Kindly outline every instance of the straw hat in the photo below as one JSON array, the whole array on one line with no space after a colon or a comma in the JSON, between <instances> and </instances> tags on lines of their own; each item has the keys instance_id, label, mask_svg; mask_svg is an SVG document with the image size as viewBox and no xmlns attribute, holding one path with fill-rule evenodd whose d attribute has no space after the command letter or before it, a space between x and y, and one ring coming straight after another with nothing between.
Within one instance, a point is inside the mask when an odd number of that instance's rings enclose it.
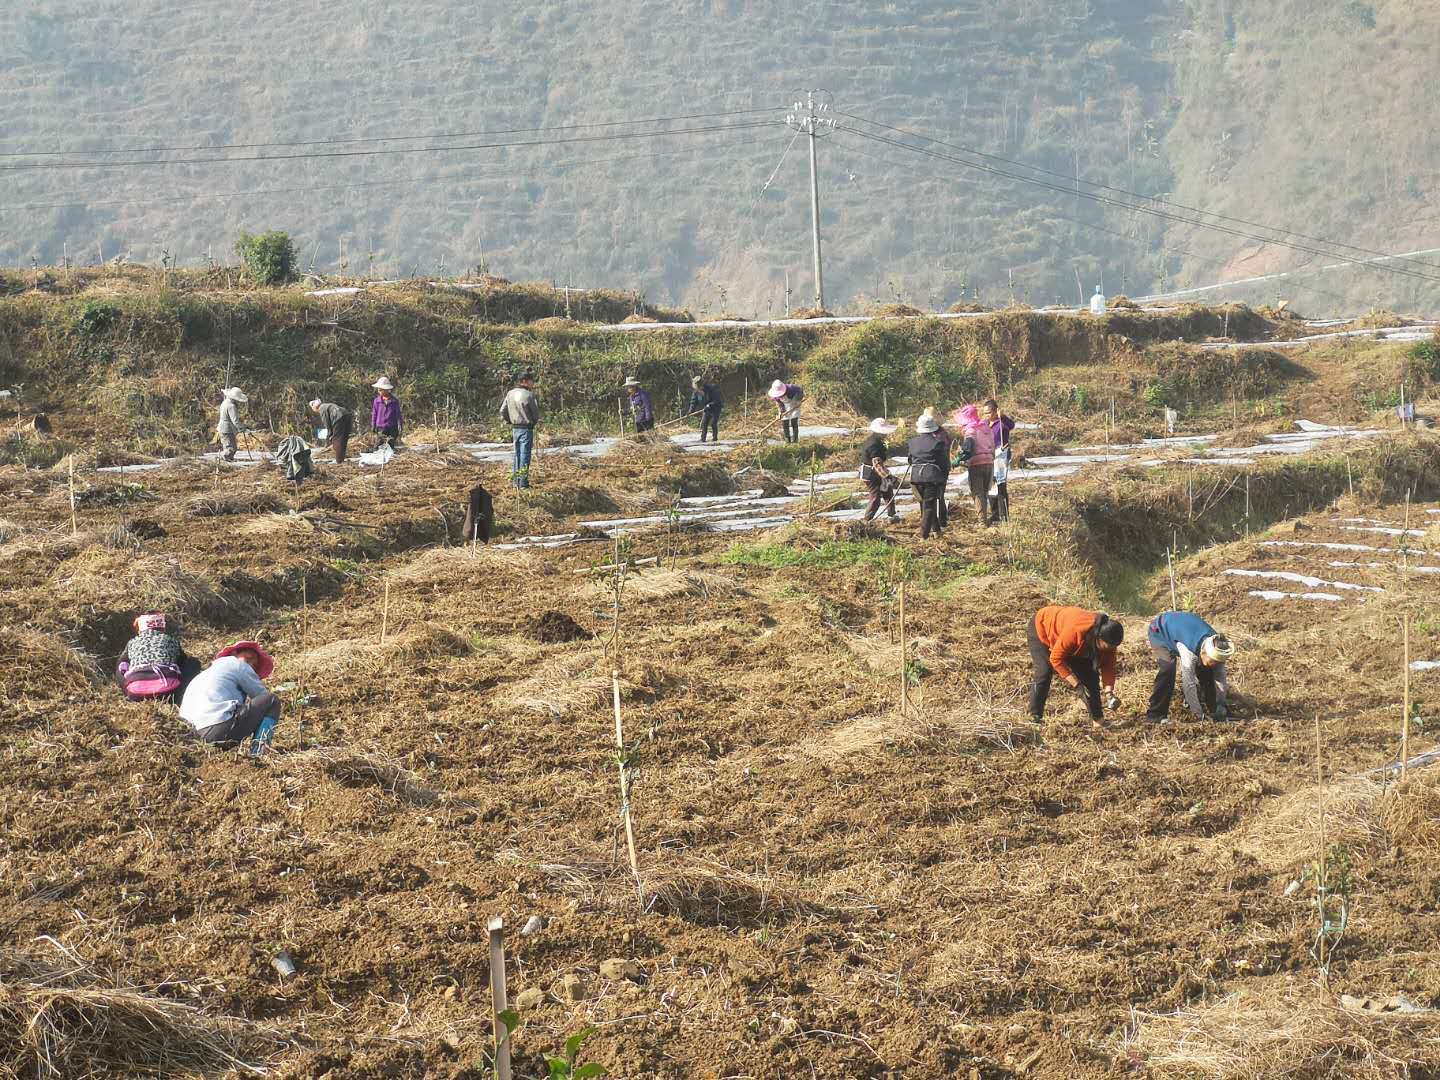
<instances>
[{"instance_id":1,"label":"straw hat","mask_svg":"<svg viewBox=\"0 0 1440 1080\"><path fill-rule=\"evenodd\" d=\"M321 407L323 401L319 398L311 400L308 404L309 408L317 410Z\"/></svg>"},{"instance_id":2,"label":"straw hat","mask_svg":"<svg viewBox=\"0 0 1440 1080\"><path fill-rule=\"evenodd\" d=\"M371 386L378 390L394 390L394 385L387 376L382 376Z\"/></svg>"},{"instance_id":3,"label":"straw hat","mask_svg":"<svg viewBox=\"0 0 1440 1080\"><path fill-rule=\"evenodd\" d=\"M622 386L622 387L627 389L640 387L642 385L634 376L627 377Z\"/></svg>"},{"instance_id":4,"label":"straw hat","mask_svg":"<svg viewBox=\"0 0 1440 1080\"><path fill-rule=\"evenodd\" d=\"M1204 659L1217 663L1223 663L1233 656L1235 651L1233 643L1226 637L1217 634L1206 638L1201 644L1201 654Z\"/></svg>"},{"instance_id":5,"label":"straw hat","mask_svg":"<svg viewBox=\"0 0 1440 1080\"><path fill-rule=\"evenodd\" d=\"M895 433L899 428L898 423L894 423L887 421L884 417L874 419L870 422L869 429L871 433L884 436Z\"/></svg>"},{"instance_id":6,"label":"straw hat","mask_svg":"<svg viewBox=\"0 0 1440 1080\"><path fill-rule=\"evenodd\" d=\"M248 398L242 390L238 387L229 387L222 390L223 395L226 399L234 401L238 403L244 403L248 402Z\"/></svg>"},{"instance_id":7,"label":"straw hat","mask_svg":"<svg viewBox=\"0 0 1440 1080\"><path fill-rule=\"evenodd\" d=\"M939 430L940 425L933 415L927 412L921 415L917 421L915 427L916 432L920 434L929 433L933 433Z\"/></svg>"},{"instance_id":8,"label":"straw hat","mask_svg":"<svg viewBox=\"0 0 1440 1080\"><path fill-rule=\"evenodd\" d=\"M784 397L788 390L787 384L783 381L778 379L773 381L767 393L768 397L773 400L778 400Z\"/></svg>"},{"instance_id":9,"label":"straw hat","mask_svg":"<svg viewBox=\"0 0 1440 1080\"><path fill-rule=\"evenodd\" d=\"M223 648L216 654L215 659L233 656L241 650L252 650L257 654L258 662L256 669L256 675L262 680L268 678L274 669L274 659L254 640L241 640Z\"/></svg>"}]
</instances>

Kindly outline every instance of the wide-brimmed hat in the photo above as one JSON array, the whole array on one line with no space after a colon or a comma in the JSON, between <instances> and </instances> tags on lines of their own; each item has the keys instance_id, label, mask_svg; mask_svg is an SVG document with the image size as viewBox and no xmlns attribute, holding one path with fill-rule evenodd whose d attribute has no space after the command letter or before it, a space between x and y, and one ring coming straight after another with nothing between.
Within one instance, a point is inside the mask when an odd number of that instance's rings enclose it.
<instances>
[{"instance_id":1,"label":"wide-brimmed hat","mask_svg":"<svg viewBox=\"0 0 1440 1080\"><path fill-rule=\"evenodd\" d=\"M895 433L899 428L899 424L888 421L884 417L874 419L870 422L869 429L871 433L882 435L889 435Z\"/></svg>"},{"instance_id":2,"label":"wide-brimmed hat","mask_svg":"<svg viewBox=\"0 0 1440 1080\"><path fill-rule=\"evenodd\" d=\"M268 678L274 669L274 659L254 640L241 640L222 648L215 656L216 660L227 657L233 656L241 650L251 650L255 652L258 658L258 664L256 668L256 675L262 680Z\"/></svg>"},{"instance_id":3,"label":"wide-brimmed hat","mask_svg":"<svg viewBox=\"0 0 1440 1080\"><path fill-rule=\"evenodd\" d=\"M153 611L138 615L133 621L133 625L137 634L147 631L164 631L167 627L167 618L163 612Z\"/></svg>"},{"instance_id":4,"label":"wide-brimmed hat","mask_svg":"<svg viewBox=\"0 0 1440 1080\"><path fill-rule=\"evenodd\" d=\"M766 395L773 400L778 400L786 395L789 389L787 384L781 380L773 381Z\"/></svg>"},{"instance_id":5,"label":"wide-brimmed hat","mask_svg":"<svg viewBox=\"0 0 1440 1080\"><path fill-rule=\"evenodd\" d=\"M940 426L938 422L932 414L924 413L917 419L915 427L916 432L921 434L928 433L932 433L938 431Z\"/></svg>"},{"instance_id":6,"label":"wide-brimmed hat","mask_svg":"<svg viewBox=\"0 0 1440 1080\"><path fill-rule=\"evenodd\" d=\"M239 403L244 403L248 402L248 398L243 391L238 387L230 387L222 389L222 393L225 398Z\"/></svg>"},{"instance_id":7,"label":"wide-brimmed hat","mask_svg":"<svg viewBox=\"0 0 1440 1080\"><path fill-rule=\"evenodd\" d=\"M323 403L320 398L309 400L308 406L312 409L319 409Z\"/></svg>"},{"instance_id":8,"label":"wide-brimmed hat","mask_svg":"<svg viewBox=\"0 0 1440 1080\"><path fill-rule=\"evenodd\" d=\"M373 388L380 390L394 390L394 385L390 379L385 376L381 376L376 382L372 384Z\"/></svg>"},{"instance_id":9,"label":"wide-brimmed hat","mask_svg":"<svg viewBox=\"0 0 1440 1080\"><path fill-rule=\"evenodd\" d=\"M1234 655L1235 649L1233 643L1223 635L1215 634L1205 639L1201 646L1201 654L1203 658L1216 663L1221 663L1226 661Z\"/></svg>"},{"instance_id":10,"label":"wide-brimmed hat","mask_svg":"<svg viewBox=\"0 0 1440 1080\"><path fill-rule=\"evenodd\" d=\"M622 386L622 388L632 388L639 387L643 384L633 376L627 377Z\"/></svg>"}]
</instances>

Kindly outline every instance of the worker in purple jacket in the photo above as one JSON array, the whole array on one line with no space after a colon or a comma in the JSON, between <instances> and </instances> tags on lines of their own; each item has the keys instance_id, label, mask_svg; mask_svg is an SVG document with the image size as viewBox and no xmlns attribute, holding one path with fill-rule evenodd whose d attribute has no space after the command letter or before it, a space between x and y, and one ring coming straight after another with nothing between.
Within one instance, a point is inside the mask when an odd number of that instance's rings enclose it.
<instances>
[{"instance_id":1,"label":"worker in purple jacket","mask_svg":"<svg viewBox=\"0 0 1440 1080\"><path fill-rule=\"evenodd\" d=\"M655 426L654 409L651 396L637 379L631 375L622 386L629 394L628 400L629 412L633 419L637 433L653 430Z\"/></svg>"},{"instance_id":2,"label":"worker in purple jacket","mask_svg":"<svg viewBox=\"0 0 1440 1080\"><path fill-rule=\"evenodd\" d=\"M994 473L996 495L989 500L990 517L997 522L1008 520L1008 474L1011 457L1011 434L1015 426L1014 419L1002 413L995 398L985 401L981 410L982 419L989 425L995 452Z\"/></svg>"},{"instance_id":3,"label":"worker in purple jacket","mask_svg":"<svg viewBox=\"0 0 1440 1080\"><path fill-rule=\"evenodd\" d=\"M380 439L381 444L388 445L393 449L399 444L402 422L400 404L393 394L394 385L388 377L382 375L372 386L378 391L372 406L372 429Z\"/></svg>"}]
</instances>

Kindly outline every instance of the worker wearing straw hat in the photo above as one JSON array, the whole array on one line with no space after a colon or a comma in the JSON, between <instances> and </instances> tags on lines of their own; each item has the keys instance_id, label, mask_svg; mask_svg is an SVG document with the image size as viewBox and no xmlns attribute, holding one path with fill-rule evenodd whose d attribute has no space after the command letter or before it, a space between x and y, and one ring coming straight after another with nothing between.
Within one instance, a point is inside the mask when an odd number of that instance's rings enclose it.
<instances>
[{"instance_id":1,"label":"worker wearing straw hat","mask_svg":"<svg viewBox=\"0 0 1440 1080\"><path fill-rule=\"evenodd\" d=\"M1234 654L1233 644L1199 616L1183 611L1167 611L1153 618L1147 630L1147 639L1157 666L1155 682L1147 711L1147 721L1161 724L1168 720L1178 668L1181 676L1183 696L1188 710L1198 720L1214 719L1219 722L1228 719L1227 696L1227 662Z\"/></svg>"},{"instance_id":2,"label":"worker wearing straw hat","mask_svg":"<svg viewBox=\"0 0 1440 1080\"><path fill-rule=\"evenodd\" d=\"M933 534L939 536L946 524L944 502L949 469L949 439L942 433L941 426L931 413L927 412L920 416L915 425L916 435L907 442L911 483L921 504L921 537L926 540Z\"/></svg>"},{"instance_id":3,"label":"worker wearing straw hat","mask_svg":"<svg viewBox=\"0 0 1440 1080\"><path fill-rule=\"evenodd\" d=\"M400 441L402 420L400 404L393 394L394 384L387 376L381 376L372 386L378 392L372 404L372 430L380 438L380 442L394 449Z\"/></svg>"},{"instance_id":4,"label":"worker wearing straw hat","mask_svg":"<svg viewBox=\"0 0 1440 1080\"><path fill-rule=\"evenodd\" d=\"M623 387L628 393L628 414L632 417L636 433L653 430L655 426L655 419L653 401L649 393L635 377L631 376L624 381Z\"/></svg>"},{"instance_id":5,"label":"worker wearing straw hat","mask_svg":"<svg viewBox=\"0 0 1440 1080\"><path fill-rule=\"evenodd\" d=\"M886 464L890 453L884 439L898 431L899 425L882 418L875 418L869 425L869 437L862 445L860 455L860 477L865 484L870 498L862 520L867 521L873 520L883 505L891 522L899 519L895 504L895 495L898 488L898 480L889 471Z\"/></svg>"},{"instance_id":6,"label":"worker wearing straw hat","mask_svg":"<svg viewBox=\"0 0 1440 1080\"><path fill-rule=\"evenodd\" d=\"M353 432L353 413L337 404L324 402L317 397L309 402L309 409L318 416L319 424L318 437L326 441L334 450L336 463L343 463L346 459L349 439Z\"/></svg>"},{"instance_id":7,"label":"worker wearing straw hat","mask_svg":"<svg viewBox=\"0 0 1440 1080\"><path fill-rule=\"evenodd\" d=\"M777 379L773 381L767 394L768 398L776 403L782 426L782 432L786 443L799 443L800 404L805 393L800 386Z\"/></svg>"},{"instance_id":8,"label":"worker wearing straw hat","mask_svg":"<svg viewBox=\"0 0 1440 1080\"><path fill-rule=\"evenodd\" d=\"M240 387L229 387L222 390L223 399L219 407L216 431L219 436L223 459L228 462L234 461L238 447L238 435L246 429L242 427L239 415L239 406L248 402L248 398Z\"/></svg>"},{"instance_id":9,"label":"worker wearing straw hat","mask_svg":"<svg viewBox=\"0 0 1440 1080\"><path fill-rule=\"evenodd\" d=\"M274 669L274 661L257 641L240 640L220 650L212 664L193 679L185 690L179 713L203 741L224 749L233 748L246 739L255 737L257 751L277 722L282 712L281 701L263 685Z\"/></svg>"}]
</instances>

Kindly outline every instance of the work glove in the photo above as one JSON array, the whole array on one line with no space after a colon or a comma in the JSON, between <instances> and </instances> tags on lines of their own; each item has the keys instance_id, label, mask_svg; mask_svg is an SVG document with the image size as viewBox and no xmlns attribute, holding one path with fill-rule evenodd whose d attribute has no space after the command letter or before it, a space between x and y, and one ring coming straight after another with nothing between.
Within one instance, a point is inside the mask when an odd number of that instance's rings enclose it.
<instances>
[{"instance_id":1,"label":"work glove","mask_svg":"<svg viewBox=\"0 0 1440 1080\"><path fill-rule=\"evenodd\" d=\"M1106 707L1111 711L1117 711L1121 706L1121 702L1117 695L1113 691L1108 694L1106 700Z\"/></svg>"}]
</instances>

